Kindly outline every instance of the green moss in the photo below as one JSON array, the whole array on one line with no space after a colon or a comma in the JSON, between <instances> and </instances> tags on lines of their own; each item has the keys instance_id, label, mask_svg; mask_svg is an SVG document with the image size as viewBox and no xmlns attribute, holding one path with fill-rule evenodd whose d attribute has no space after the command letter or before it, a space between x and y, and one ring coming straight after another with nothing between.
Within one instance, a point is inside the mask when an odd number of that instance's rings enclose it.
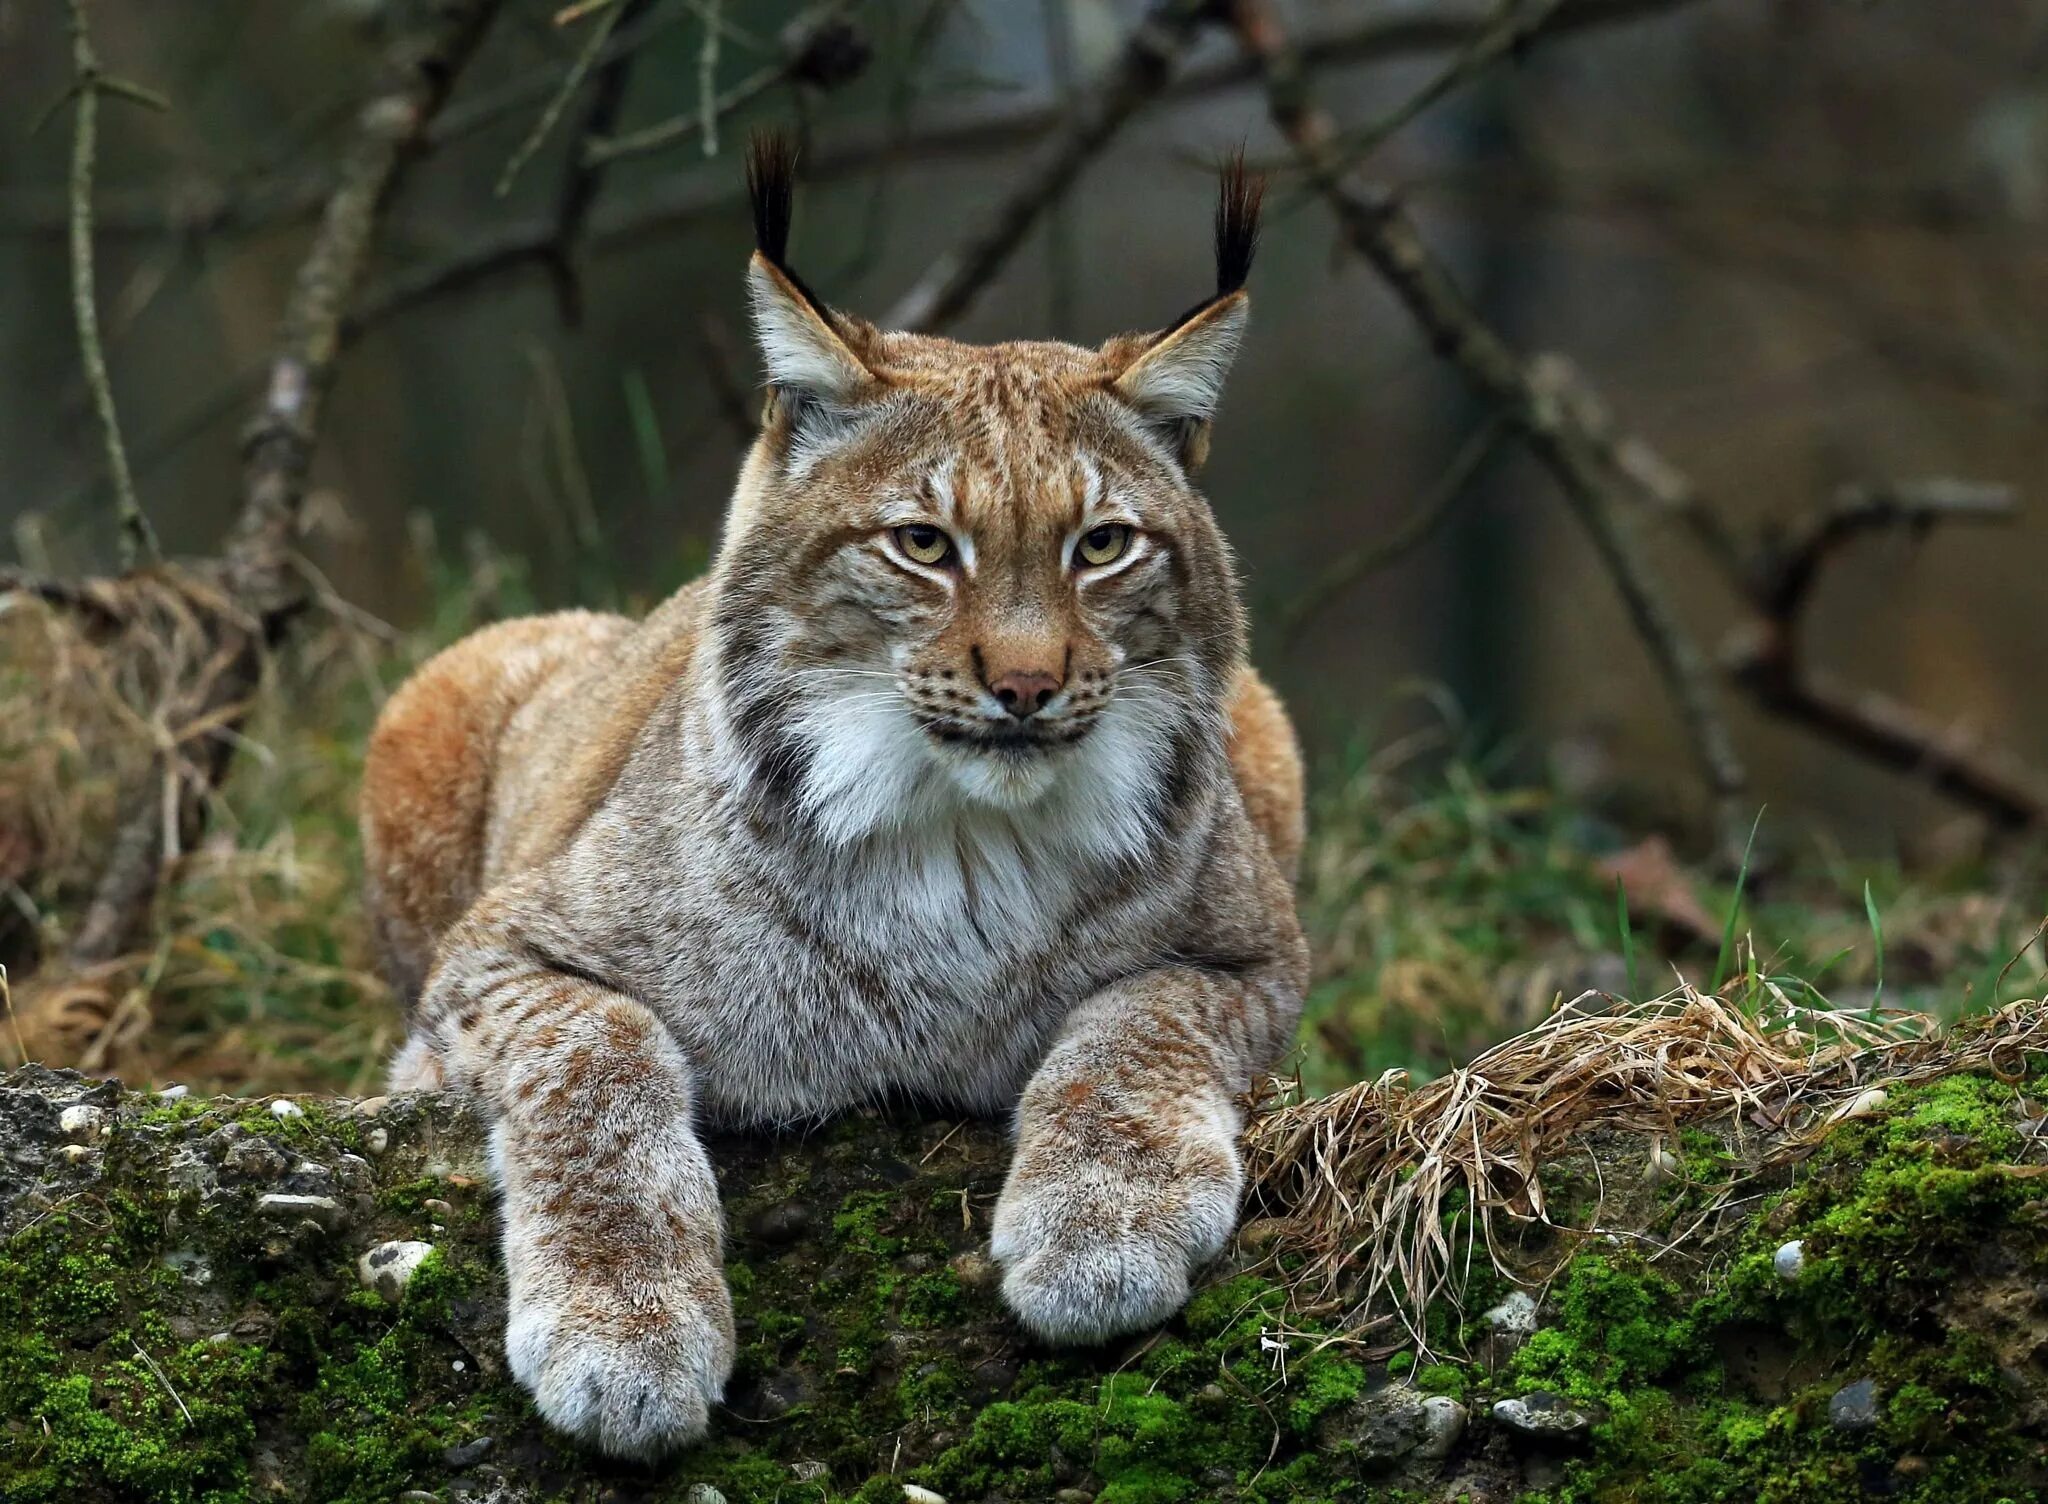
<instances>
[{"instance_id":1,"label":"green moss","mask_svg":"<svg viewBox=\"0 0 2048 1504\"><path fill-rule=\"evenodd\" d=\"M1456 1365L1447 1363L1434 1363L1420 1368L1415 1377L1415 1386L1424 1393L1443 1395L1462 1402L1466 1397L1469 1385L1465 1371Z\"/></svg>"},{"instance_id":2,"label":"green moss","mask_svg":"<svg viewBox=\"0 0 2048 1504\"><path fill-rule=\"evenodd\" d=\"M958 1317L962 1307L962 1290L957 1276L948 1268L917 1276L901 1284L899 1314L905 1326L926 1329L944 1326Z\"/></svg>"},{"instance_id":3,"label":"green moss","mask_svg":"<svg viewBox=\"0 0 2048 1504\"><path fill-rule=\"evenodd\" d=\"M2038 1498L2035 1446L2014 1430L2017 1397L2010 1374L1981 1332L1927 1320L1928 1312L1955 1301L1981 1269L2048 1270L2047 1189L2007 1163L2023 1149L2014 1118L2014 1088L1986 1078L1958 1076L1897 1094L1879 1116L1839 1127L1747 1237L1706 1295L1691 1297L1664 1274L1637 1261L1605 1253L1578 1256L1554 1286L1558 1320L1529 1340L1508 1371L1512 1388L1548 1387L1599 1408L1591 1457L1572 1463L1551 1504L1693 1504L1740 1498L1772 1504L1849 1504L1879 1495L1909 1503ZM1785 1390L1757 1393L1727 1371L1719 1357L1724 1343L1754 1330L1782 1334L1794 1345L1775 1367L1802 1376ZM1881 1395L1880 1424L1871 1432L1844 1431L1829 1424L1828 1399L1843 1384L1866 1377ZM1805 1242L1806 1273L1788 1284L1772 1268L1772 1250L1791 1237Z\"/></svg>"}]
</instances>

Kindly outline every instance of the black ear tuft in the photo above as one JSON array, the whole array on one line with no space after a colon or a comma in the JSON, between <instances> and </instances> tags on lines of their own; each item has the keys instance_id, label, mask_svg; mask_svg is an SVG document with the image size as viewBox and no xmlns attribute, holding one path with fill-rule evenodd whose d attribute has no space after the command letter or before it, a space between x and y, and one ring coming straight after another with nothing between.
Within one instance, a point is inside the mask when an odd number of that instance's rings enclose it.
<instances>
[{"instance_id":1,"label":"black ear tuft","mask_svg":"<svg viewBox=\"0 0 2048 1504\"><path fill-rule=\"evenodd\" d=\"M784 272L792 220L795 168L797 152L793 138L781 131L757 132L750 141L746 159L746 178L754 223L756 247L767 261Z\"/></svg>"},{"instance_id":2,"label":"black ear tuft","mask_svg":"<svg viewBox=\"0 0 2048 1504\"><path fill-rule=\"evenodd\" d=\"M1222 165L1214 230L1218 298L1242 289L1248 278L1258 245L1260 212L1265 186L1264 176L1247 170L1242 147Z\"/></svg>"}]
</instances>

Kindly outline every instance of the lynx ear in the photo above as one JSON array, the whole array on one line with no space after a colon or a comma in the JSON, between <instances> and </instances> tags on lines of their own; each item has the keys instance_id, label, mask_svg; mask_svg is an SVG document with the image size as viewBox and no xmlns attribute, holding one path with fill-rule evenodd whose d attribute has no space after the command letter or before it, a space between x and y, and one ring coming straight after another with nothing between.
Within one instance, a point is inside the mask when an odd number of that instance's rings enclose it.
<instances>
[{"instance_id":1,"label":"lynx ear","mask_svg":"<svg viewBox=\"0 0 2048 1504\"><path fill-rule=\"evenodd\" d=\"M748 284L756 335L767 378L785 408L800 418L807 410L839 407L875 379L848 338L858 334L859 322L833 314L788 266L786 256L793 209L795 150L788 138L776 132L755 136L747 158L747 180L756 236L756 250L749 263Z\"/></svg>"},{"instance_id":2,"label":"lynx ear","mask_svg":"<svg viewBox=\"0 0 2048 1504\"><path fill-rule=\"evenodd\" d=\"M1149 421L1171 434L1184 463L1193 469L1206 457L1208 426L1220 401L1223 383L1237 351L1248 316L1249 297L1243 290L1256 252L1264 181L1246 171L1241 150L1222 170L1214 231L1217 289L1215 295L1189 311L1136 355L1115 379L1111 388Z\"/></svg>"},{"instance_id":3,"label":"lynx ear","mask_svg":"<svg viewBox=\"0 0 2048 1504\"><path fill-rule=\"evenodd\" d=\"M831 315L812 301L800 283L757 251L748 268L749 293L756 335L768 383L787 396L830 403L843 402L874 378L837 329Z\"/></svg>"},{"instance_id":4,"label":"lynx ear","mask_svg":"<svg viewBox=\"0 0 2048 1504\"><path fill-rule=\"evenodd\" d=\"M1112 386L1119 396L1149 418L1168 423L1211 421L1220 400L1223 383L1237 351L1248 316L1249 296L1240 290L1206 303L1151 345L1120 374Z\"/></svg>"}]
</instances>

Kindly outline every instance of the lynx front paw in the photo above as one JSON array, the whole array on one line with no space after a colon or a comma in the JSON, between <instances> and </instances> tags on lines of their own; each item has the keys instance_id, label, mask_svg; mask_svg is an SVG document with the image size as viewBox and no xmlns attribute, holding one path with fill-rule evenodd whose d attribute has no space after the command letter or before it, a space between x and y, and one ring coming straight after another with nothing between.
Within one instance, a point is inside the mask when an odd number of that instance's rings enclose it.
<instances>
[{"instance_id":1,"label":"lynx front paw","mask_svg":"<svg viewBox=\"0 0 2048 1504\"><path fill-rule=\"evenodd\" d=\"M1206 1125L1187 1128L1166 1144L1125 1145L1107 1156L1065 1134L1026 1135L995 1215L990 1251L1005 1268L1004 1295L1020 1321L1043 1340L1059 1343L1096 1343L1119 1334L1159 1324L1173 1315L1188 1298L1190 1273L1219 1252L1235 1224L1243 1176L1232 1133Z\"/></svg>"},{"instance_id":2,"label":"lynx front paw","mask_svg":"<svg viewBox=\"0 0 2048 1504\"><path fill-rule=\"evenodd\" d=\"M507 1357L514 1376L532 1392L539 1412L551 1425L609 1454L634 1459L655 1458L702 1437L734 1362L734 1339L730 1299L721 1281L714 1279L715 1292L696 1297L671 1291L586 1292L564 1302L514 1299L506 1334Z\"/></svg>"}]
</instances>

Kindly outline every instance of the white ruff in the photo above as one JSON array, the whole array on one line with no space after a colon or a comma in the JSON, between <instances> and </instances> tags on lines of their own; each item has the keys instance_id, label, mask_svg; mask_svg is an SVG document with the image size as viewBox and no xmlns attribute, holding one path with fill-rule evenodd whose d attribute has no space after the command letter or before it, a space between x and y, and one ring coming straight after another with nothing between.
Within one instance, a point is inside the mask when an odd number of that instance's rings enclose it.
<instances>
[{"instance_id":1,"label":"white ruff","mask_svg":"<svg viewBox=\"0 0 2048 1504\"><path fill-rule=\"evenodd\" d=\"M1178 716L1163 698L1136 684L1121 688L1088 734L1072 747L1027 756L991 755L939 744L919 727L912 712L894 694L861 694L817 700L798 713L796 730L812 750L800 799L814 830L830 844L929 880L950 871L949 887L971 879L992 899L1008 889L1028 909L1032 870L1042 875L1065 864L1093 864L1142 853L1154 833L1155 798ZM963 861L977 869L967 880L957 872Z\"/></svg>"}]
</instances>

